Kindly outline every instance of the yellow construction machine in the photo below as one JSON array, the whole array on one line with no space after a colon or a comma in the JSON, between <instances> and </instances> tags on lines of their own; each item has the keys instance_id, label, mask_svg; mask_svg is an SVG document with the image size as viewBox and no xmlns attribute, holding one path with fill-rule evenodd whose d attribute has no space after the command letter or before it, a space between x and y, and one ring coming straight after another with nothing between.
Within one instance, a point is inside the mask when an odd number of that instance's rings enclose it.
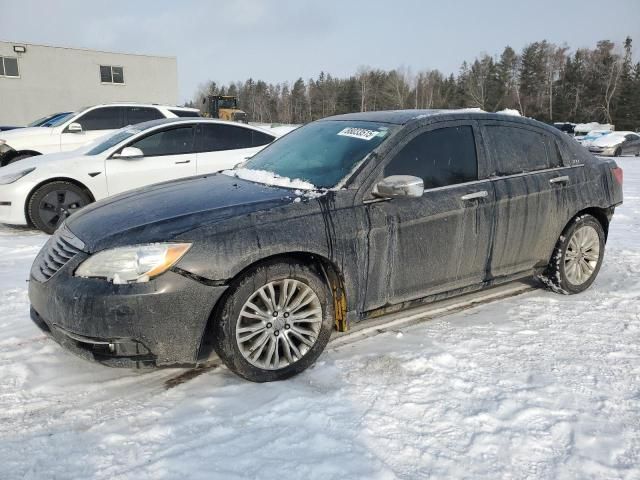
<instances>
[{"instance_id":1,"label":"yellow construction machine","mask_svg":"<svg viewBox=\"0 0 640 480\"><path fill-rule=\"evenodd\" d=\"M207 103L205 110L209 117L214 118L218 118L222 120L234 121L248 123L248 117L246 113L238 108L238 100L236 96L222 95L209 95L203 99L203 103Z\"/></svg>"}]
</instances>

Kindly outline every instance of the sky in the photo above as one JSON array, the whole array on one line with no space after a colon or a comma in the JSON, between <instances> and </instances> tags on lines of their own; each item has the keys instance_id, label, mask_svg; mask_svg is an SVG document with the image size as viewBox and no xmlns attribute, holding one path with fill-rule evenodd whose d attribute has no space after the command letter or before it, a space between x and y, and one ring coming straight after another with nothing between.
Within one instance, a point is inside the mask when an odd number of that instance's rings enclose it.
<instances>
[{"instance_id":1,"label":"sky","mask_svg":"<svg viewBox=\"0 0 640 480\"><path fill-rule=\"evenodd\" d=\"M436 68L447 74L457 72L462 62L483 53L498 56L507 44L518 51L528 43L544 39L573 48L594 47L598 40L608 39L620 44L628 34L635 39L635 60L640 59L640 0L537 0L533 1L499 0L468 1L370 0L209 0L67 1L0 0L0 40L88 48L112 51L176 56L178 61L179 97L181 102L191 99L199 85L211 79L219 84L251 77L271 82L294 81L299 77L316 77L321 70L337 76L354 74L360 66L388 69L402 67L417 71Z\"/></svg>"}]
</instances>

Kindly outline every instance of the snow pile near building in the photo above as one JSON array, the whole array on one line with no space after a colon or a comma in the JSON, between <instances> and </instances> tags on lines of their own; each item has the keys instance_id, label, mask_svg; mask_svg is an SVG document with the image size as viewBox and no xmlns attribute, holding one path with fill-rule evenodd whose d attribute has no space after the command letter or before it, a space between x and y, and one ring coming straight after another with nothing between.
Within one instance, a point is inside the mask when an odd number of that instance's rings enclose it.
<instances>
[{"instance_id":1,"label":"snow pile near building","mask_svg":"<svg viewBox=\"0 0 640 480\"><path fill-rule=\"evenodd\" d=\"M222 173L226 175L262 184L302 190L316 190L315 186L309 182L299 179L291 179L287 177L281 177L273 172L262 170L257 170L242 168L222 171Z\"/></svg>"}]
</instances>

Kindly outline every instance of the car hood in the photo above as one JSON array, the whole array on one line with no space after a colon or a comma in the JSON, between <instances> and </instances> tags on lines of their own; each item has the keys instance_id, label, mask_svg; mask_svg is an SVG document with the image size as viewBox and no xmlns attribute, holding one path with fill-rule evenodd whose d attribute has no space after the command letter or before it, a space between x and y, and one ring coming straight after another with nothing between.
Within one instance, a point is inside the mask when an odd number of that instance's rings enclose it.
<instances>
[{"instance_id":1,"label":"car hood","mask_svg":"<svg viewBox=\"0 0 640 480\"><path fill-rule=\"evenodd\" d=\"M610 134L599 138L595 140L591 143L592 146L601 147L612 147L621 144L625 140L624 136L619 136L614 134Z\"/></svg>"},{"instance_id":2,"label":"car hood","mask_svg":"<svg viewBox=\"0 0 640 480\"><path fill-rule=\"evenodd\" d=\"M54 128L48 127L24 127L0 132L0 139L6 140L7 144L11 145L11 142L15 140L20 140L24 138L30 138L38 136L48 136L52 134Z\"/></svg>"},{"instance_id":3,"label":"car hood","mask_svg":"<svg viewBox=\"0 0 640 480\"><path fill-rule=\"evenodd\" d=\"M71 159L83 156L81 152L77 150L72 151L40 155L25 158L0 168L0 175L8 174L24 170L30 168L36 168L48 165L57 162Z\"/></svg>"},{"instance_id":4,"label":"car hood","mask_svg":"<svg viewBox=\"0 0 640 480\"><path fill-rule=\"evenodd\" d=\"M66 225L85 245L88 253L119 246L166 241L201 226L233 217L271 208L292 202L296 195L293 189L268 186L220 174L194 177L158 184L111 197L88 206L67 219Z\"/></svg>"}]
</instances>

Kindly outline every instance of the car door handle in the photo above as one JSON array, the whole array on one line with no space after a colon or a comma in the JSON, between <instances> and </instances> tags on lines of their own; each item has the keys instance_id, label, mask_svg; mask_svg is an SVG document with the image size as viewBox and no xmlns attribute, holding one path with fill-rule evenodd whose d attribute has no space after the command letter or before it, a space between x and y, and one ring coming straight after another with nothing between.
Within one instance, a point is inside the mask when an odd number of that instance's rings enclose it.
<instances>
[{"instance_id":1,"label":"car door handle","mask_svg":"<svg viewBox=\"0 0 640 480\"><path fill-rule=\"evenodd\" d=\"M460 200L466 201L476 199L484 198L488 197L488 192L486 191L479 191L471 193L462 196Z\"/></svg>"},{"instance_id":2,"label":"car door handle","mask_svg":"<svg viewBox=\"0 0 640 480\"><path fill-rule=\"evenodd\" d=\"M185 164L190 163L191 160L186 160L182 161L176 161L175 164Z\"/></svg>"},{"instance_id":3,"label":"car door handle","mask_svg":"<svg viewBox=\"0 0 640 480\"><path fill-rule=\"evenodd\" d=\"M552 184L568 183L569 181L569 176L561 176L550 179L549 182Z\"/></svg>"}]
</instances>

